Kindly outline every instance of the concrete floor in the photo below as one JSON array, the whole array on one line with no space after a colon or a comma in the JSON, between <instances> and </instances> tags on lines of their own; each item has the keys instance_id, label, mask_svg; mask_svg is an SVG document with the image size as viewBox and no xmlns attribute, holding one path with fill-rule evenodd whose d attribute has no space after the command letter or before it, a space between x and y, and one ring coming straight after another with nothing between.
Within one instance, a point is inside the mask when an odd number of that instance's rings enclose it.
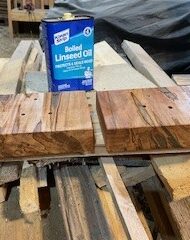
<instances>
[{"instance_id":1,"label":"concrete floor","mask_svg":"<svg viewBox=\"0 0 190 240\"><path fill-rule=\"evenodd\" d=\"M21 40L27 39L31 39L31 37L27 36L19 37L15 37L17 38L11 39L9 36L8 27L2 26L0 26L0 58L7 58L11 57L12 54Z\"/></svg>"},{"instance_id":2,"label":"concrete floor","mask_svg":"<svg viewBox=\"0 0 190 240\"><path fill-rule=\"evenodd\" d=\"M9 58L12 54L20 41L20 39L18 38L13 39L13 40L9 37L8 28L9 27L0 26L0 57L3 58Z\"/></svg>"}]
</instances>

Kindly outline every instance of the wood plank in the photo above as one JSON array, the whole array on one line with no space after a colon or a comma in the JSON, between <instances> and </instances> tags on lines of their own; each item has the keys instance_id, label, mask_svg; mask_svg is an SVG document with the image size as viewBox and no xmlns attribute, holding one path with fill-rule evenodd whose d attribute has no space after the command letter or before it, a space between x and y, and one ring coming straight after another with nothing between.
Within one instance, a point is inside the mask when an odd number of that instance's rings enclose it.
<instances>
[{"instance_id":1,"label":"wood plank","mask_svg":"<svg viewBox=\"0 0 190 240\"><path fill-rule=\"evenodd\" d=\"M159 176L166 188L168 192L173 200L179 200L183 198L190 197L190 155L184 155L180 154L182 155L172 156L164 156L160 157L158 156L152 157L152 162L155 170Z\"/></svg>"},{"instance_id":2,"label":"wood plank","mask_svg":"<svg viewBox=\"0 0 190 240\"><path fill-rule=\"evenodd\" d=\"M0 226L1 240L44 240L43 235L41 222L41 218L39 213L25 215L25 216L22 215L19 206L18 201L19 195L17 187L13 187L11 191L10 195L7 201L1 204L0 205Z\"/></svg>"},{"instance_id":3,"label":"wood plank","mask_svg":"<svg viewBox=\"0 0 190 240\"><path fill-rule=\"evenodd\" d=\"M110 231L107 225L100 203L94 182L93 181L87 166L76 166L74 167L62 167L60 171L60 169L55 169L54 174L60 200L61 209L63 217L64 223L64 228L66 231L66 239L71 239L75 240L80 239L90 239L94 240L105 239L113 239Z\"/></svg>"},{"instance_id":4,"label":"wood plank","mask_svg":"<svg viewBox=\"0 0 190 240\"><path fill-rule=\"evenodd\" d=\"M18 92L20 92L20 88L21 88L24 71L25 64L27 60L31 50L32 46L32 41L26 40L25 41L21 41L10 59L4 66L0 74L0 94L3 95L10 94L14 94Z\"/></svg>"},{"instance_id":5,"label":"wood plank","mask_svg":"<svg viewBox=\"0 0 190 240\"><path fill-rule=\"evenodd\" d=\"M118 54L117 53L106 41L101 41L103 42L96 43L94 46L94 63L95 63L94 67L110 65L119 64L127 64L127 62Z\"/></svg>"},{"instance_id":6,"label":"wood plank","mask_svg":"<svg viewBox=\"0 0 190 240\"><path fill-rule=\"evenodd\" d=\"M113 90L125 89L146 88L154 88L157 86L151 82L138 72L131 66L127 64L113 64L115 65L100 66L96 67L94 71L94 80L95 78L94 84L94 88L96 91Z\"/></svg>"},{"instance_id":7,"label":"wood plank","mask_svg":"<svg viewBox=\"0 0 190 240\"><path fill-rule=\"evenodd\" d=\"M159 150L180 149L190 149L189 132L190 134L190 106L190 91L189 87L174 87L170 88L143 89L131 90L123 90L99 92L97 94L97 109L103 133L107 151L110 153L118 152L143 151Z\"/></svg>"},{"instance_id":8,"label":"wood plank","mask_svg":"<svg viewBox=\"0 0 190 240\"><path fill-rule=\"evenodd\" d=\"M186 86L190 85L190 74L174 74L173 73L172 78L176 83L177 85L182 86Z\"/></svg>"},{"instance_id":9,"label":"wood plank","mask_svg":"<svg viewBox=\"0 0 190 240\"><path fill-rule=\"evenodd\" d=\"M143 209L144 211L144 206L141 205L137 197L133 188L132 187L128 187L127 189L130 195L132 201L134 205L140 220L141 221L148 236L148 238L149 240L153 240L153 237L150 229L149 226L148 222L144 214Z\"/></svg>"},{"instance_id":10,"label":"wood plank","mask_svg":"<svg viewBox=\"0 0 190 240\"><path fill-rule=\"evenodd\" d=\"M12 182L19 179L20 177L22 165L21 163L16 163L18 162L12 163L9 162L5 163L5 162L1 164L0 169L0 185L2 185L6 183Z\"/></svg>"},{"instance_id":11,"label":"wood plank","mask_svg":"<svg viewBox=\"0 0 190 240\"><path fill-rule=\"evenodd\" d=\"M155 173L151 165L148 167L131 167L119 166L118 169L122 179L124 183L127 187L136 185L154 176L155 174Z\"/></svg>"},{"instance_id":12,"label":"wood plank","mask_svg":"<svg viewBox=\"0 0 190 240\"><path fill-rule=\"evenodd\" d=\"M2 147L0 150L0 158L28 156L39 156L53 154L76 154L93 153L94 149L94 143L93 130L86 97L84 92L67 92L63 93L50 93L42 94L44 93L32 94L22 94L7 96L0 96L1 107L0 110L2 116L0 124L0 140Z\"/></svg>"},{"instance_id":13,"label":"wood plank","mask_svg":"<svg viewBox=\"0 0 190 240\"><path fill-rule=\"evenodd\" d=\"M41 21L47 14L48 10L36 9L35 10L35 11L30 14L28 14L26 10L12 9L10 13L12 20L12 21L29 22L41 22Z\"/></svg>"},{"instance_id":14,"label":"wood plank","mask_svg":"<svg viewBox=\"0 0 190 240\"><path fill-rule=\"evenodd\" d=\"M147 200L152 214L159 231L161 235L164 240L176 240L178 239L175 235L170 224L170 222L164 207L159 193L155 187L155 182L154 178L155 177L151 178L146 181L142 182L142 186L145 196Z\"/></svg>"},{"instance_id":15,"label":"wood plank","mask_svg":"<svg viewBox=\"0 0 190 240\"><path fill-rule=\"evenodd\" d=\"M110 230L111 230L113 238L113 239L122 240L126 240L128 239L126 235L125 230L122 223L120 219L120 217L113 201L112 197L110 193L106 187L102 188L104 189L97 189L97 190L100 200L103 212Z\"/></svg>"},{"instance_id":16,"label":"wood plank","mask_svg":"<svg viewBox=\"0 0 190 240\"><path fill-rule=\"evenodd\" d=\"M38 185L36 169L34 165L31 165L26 162L24 162L21 176L20 181L20 197L19 202L22 213L27 214L38 212L40 208L39 209L39 204Z\"/></svg>"},{"instance_id":17,"label":"wood plank","mask_svg":"<svg viewBox=\"0 0 190 240\"><path fill-rule=\"evenodd\" d=\"M124 40L122 44L122 47L125 52L135 68L146 77L152 81L155 84L160 87L169 87L177 85L174 82L161 68L146 52L141 46L135 43L125 40Z\"/></svg>"},{"instance_id":18,"label":"wood plank","mask_svg":"<svg viewBox=\"0 0 190 240\"><path fill-rule=\"evenodd\" d=\"M138 216L129 194L126 189L115 164L113 158L109 157L111 158L100 158L99 160L100 164L104 170L109 184L113 199L115 201L121 216L126 230L130 238L130 239L137 240L149 239L145 230Z\"/></svg>"},{"instance_id":19,"label":"wood plank","mask_svg":"<svg viewBox=\"0 0 190 240\"><path fill-rule=\"evenodd\" d=\"M156 175L155 174L155 173L151 165L147 167L132 167L118 166L118 170L125 185L127 187L136 185ZM107 185L106 178L106 177L102 169L99 165L95 165L97 166L91 166L90 169L92 175L97 187L101 188Z\"/></svg>"}]
</instances>

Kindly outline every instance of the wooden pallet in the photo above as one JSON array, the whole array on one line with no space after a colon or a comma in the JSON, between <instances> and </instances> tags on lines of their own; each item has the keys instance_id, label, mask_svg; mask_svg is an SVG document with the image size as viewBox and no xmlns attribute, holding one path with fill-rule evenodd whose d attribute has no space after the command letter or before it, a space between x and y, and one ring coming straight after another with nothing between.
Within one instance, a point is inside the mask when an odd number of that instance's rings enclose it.
<instances>
[{"instance_id":1,"label":"wooden pallet","mask_svg":"<svg viewBox=\"0 0 190 240\"><path fill-rule=\"evenodd\" d=\"M46 15L49 8L53 7L54 3L54 0L39 0L35 1L33 0L32 2L35 8L33 12L32 10L31 13L28 13L24 8L26 1L24 0L21 1L7 0L8 12L8 16L9 28L10 36L13 37L15 32L17 28L18 22L38 22L40 23L41 21ZM18 2L20 6L20 8L18 8L18 7ZM15 30L14 28L15 25ZM14 22L14 26L13 24Z\"/></svg>"}]
</instances>

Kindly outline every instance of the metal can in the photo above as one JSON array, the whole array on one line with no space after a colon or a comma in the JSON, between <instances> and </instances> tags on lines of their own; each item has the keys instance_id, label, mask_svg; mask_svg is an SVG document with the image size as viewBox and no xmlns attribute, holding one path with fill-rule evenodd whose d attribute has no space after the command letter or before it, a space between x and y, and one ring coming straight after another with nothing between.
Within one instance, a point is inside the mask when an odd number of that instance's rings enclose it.
<instances>
[{"instance_id":1,"label":"metal can","mask_svg":"<svg viewBox=\"0 0 190 240\"><path fill-rule=\"evenodd\" d=\"M74 16L70 13L66 13L63 18L47 19L42 19L42 33L45 51L46 58L48 79L49 87L49 91L55 92L60 91L71 91L80 90L89 91L93 89L93 76L94 54L94 18L87 16Z\"/></svg>"}]
</instances>

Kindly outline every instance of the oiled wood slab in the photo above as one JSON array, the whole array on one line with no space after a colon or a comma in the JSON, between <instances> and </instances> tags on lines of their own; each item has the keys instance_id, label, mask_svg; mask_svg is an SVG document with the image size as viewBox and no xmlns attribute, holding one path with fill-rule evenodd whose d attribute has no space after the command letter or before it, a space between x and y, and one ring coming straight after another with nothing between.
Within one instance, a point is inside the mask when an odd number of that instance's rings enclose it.
<instances>
[{"instance_id":1,"label":"oiled wood slab","mask_svg":"<svg viewBox=\"0 0 190 240\"><path fill-rule=\"evenodd\" d=\"M190 87L170 87L172 88L150 89L125 90L98 92L97 95L97 110L102 128L107 151L110 153L118 152L143 151L162 150L181 149L190 149Z\"/></svg>"},{"instance_id":2,"label":"oiled wood slab","mask_svg":"<svg viewBox=\"0 0 190 240\"><path fill-rule=\"evenodd\" d=\"M0 112L1 116L0 121L0 158L27 156L39 156L49 154L77 154L92 153L94 148L94 142L93 131L87 100L84 92L72 92L68 93L44 93L24 94L0 96Z\"/></svg>"}]
</instances>

